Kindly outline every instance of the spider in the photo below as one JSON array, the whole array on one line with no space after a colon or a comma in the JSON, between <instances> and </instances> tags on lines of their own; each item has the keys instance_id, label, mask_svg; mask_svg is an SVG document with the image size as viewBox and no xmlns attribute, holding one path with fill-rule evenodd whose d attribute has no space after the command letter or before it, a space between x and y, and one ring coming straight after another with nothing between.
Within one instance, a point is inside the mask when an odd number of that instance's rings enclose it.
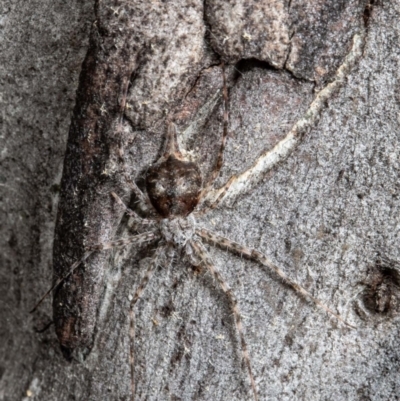
<instances>
[{"instance_id":1,"label":"spider","mask_svg":"<svg viewBox=\"0 0 400 401\"><path fill-rule=\"evenodd\" d=\"M130 321L129 335L130 345L131 392L133 401L135 397L134 356L135 321L135 306L164 256L172 257L179 252L183 253L190 264L203 267L209 272L225 295L231 309L240 343L241 354L249 379L254 400L258 401L258 394L242 324L242 319L238 303L234 293L212 260L204 246L204 242L227 250L236 255L243 256L269 268L286 283L302 296L308 299L349 327L353 327L342 318L290 278L261 252L226 238L217 233L198 226L196 217L216 207L224 200L247 191L258 182L267 171L289 155L301 139L305 131L313 125L327 100L340 86L348 73L362 53L363 35L356 34L353 40L353 47L336 73L335 79L319 92L303 118L298 121L283 140L272 149L262 154L252 167L238 176L234 176L220 188L214 189L214 185L223 164L223 155L228 133L228 94L225 74L223 66L223 102L224 106L222 139L216 162L207 182L203 183L202 174L197 164L185 158L178 145L176 128L173 122L168 123L167 136L163 152L157 162L149 167L145 179L146 192L142 192L134 182L128 179L129 184L144 209L152 210L151 218L142 218L127 206L115 192L110 193L115 200L144 232L131 237L98 244L90 247L84 256L73 264L67 275L59 279L37 304L34 311L48 294L59 285L81 265L92 253L119 247L157 243L153 258L131 300L129 313Z\"/></svg>"}]
</instances>

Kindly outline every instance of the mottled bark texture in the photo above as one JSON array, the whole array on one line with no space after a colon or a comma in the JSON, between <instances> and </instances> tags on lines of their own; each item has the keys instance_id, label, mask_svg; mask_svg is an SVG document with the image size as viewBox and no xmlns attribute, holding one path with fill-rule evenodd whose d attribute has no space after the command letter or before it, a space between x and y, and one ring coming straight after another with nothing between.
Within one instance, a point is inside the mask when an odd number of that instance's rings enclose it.
<instances>
[{"instance_id":1,"label":"mottled bark texture","mask_svg":"<svg viewBox=\"0 0 400 401\"><path fill-rule=\"evenodd\" d=\"M230 94L230 121L225 160L218 184L250 167L263 151L274 146L306 111L316 92L330 81L350 49L354 33L367 31L363 56L338 93L328 101L319 120L288 159L269 172L262 183L232 204L225 204L203 217L200 225L263 252L295 280L358 328L351 331L303 300L260 265L216 249L210 249L211 257L234 291L240 305L253 371L261 400L396 400L400 391L399 245L400 97L400 5L395 1L336 0L203 1L51 1L44 0L19 3L6 0L1 6L0 68L2 124L0 152L1 227L0 306L0 400L130 400L130 381L128 323L129 300L149 264L154 249L150 246L98 253L54 294L55 318L49 298L33 316L27 313L51 284L54 275L62 274L90 245L136 231L110 196L111 189L135 208L124 170L142 187L147 167L159 157L166 132L166 121L173 120L178 125L179 140L188 157L199 164L206 180L217 156L222 131L221 60L226 61ZM238 340L227 300L209 276L177 259L167 266L160 266L136 307L136 400L252 400L247 375L241 365Z\"/></svg>"}]
</instances>

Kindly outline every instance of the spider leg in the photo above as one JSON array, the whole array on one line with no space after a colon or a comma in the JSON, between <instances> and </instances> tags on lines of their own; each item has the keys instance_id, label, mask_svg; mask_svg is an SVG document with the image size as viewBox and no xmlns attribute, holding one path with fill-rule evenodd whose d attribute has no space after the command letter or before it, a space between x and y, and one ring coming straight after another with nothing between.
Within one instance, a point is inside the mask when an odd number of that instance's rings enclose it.
<instances>
[{"instance_id":1,"label":"spider leg","mask_svg":"<svg viewBox=\"0 0 400 401\"><path fill-rule=\"evenodd\" d=\"M166 246L160 246L156 251L153 259L151 262L149 267L136 290L136 291L130 303L129 317L130 319L129 337L130 345L129 361L131 373L131 400L134 401L135 397L135 388L134 365L135 360L134 357L134 350L135 328L135 315L134 308L137 302L140 298L156 269L159 266L158 261L161 255L165 254Z\"/></svg>"},{"instance_id":2,"label":"spider leg","mask_svg":"<svg viewBox=\"0 0 400 401\"><path fill-rule=\"evenodd\" d=\"M214 199L213 199L208 203L206 202L201 204L199 209L194 212L195 216L201 216L216 208L221 202L223 200L231 185L236 180L236 176L232 176L225 185L221 188L222 190L218 193ZM207 193L205 196L207 197Z\"/></svg>"},{"instance_id":3,"label":"spider leg","mask_svg":"<svg viewBox=\"0 0 400 401\"><path fill-rule=\"evenodd\" d=\"M242 321L240 312L236 298L217 268L212 262L203 244L199 241L190 240L190 244L195 254L203 263L220 286L222 290L226 295L229 301L234 317L237 332L239 334L243 360L247 368L255 401L258 401L258 396L253 374L252 371L250 359L243 331Z\"/></svg>"},{"instance_id":4,"label":"spider leg","mask_svg":"<svg viewBox=\"0 0 400 401\"><path fill-rule=\"evenodd\" d=\"M142 192L135 182L131 179L127 173L125 173L124 176L126 181L128 185L136 196L138 198L139 202L144 209L148 211L151 215L155 216L157 215L154 210L154 208L150 201L150 200L146 194Z\"/></svg>"},{"instance_id":5,"label":"spider leg","mask_svg":"<svg viewBox=\"0 0 400 401\"><path fill-rule=\"evenodd\" d=\"M122 137L121 135L123 127L123 121L126 108L128 94L129 86L131 82L131 75L127 79L125 77L125 82L123 83L122 90L122 94L120 104L120 115L116 128L116 132L119 136L119 143L118 154L121 161L123 161L124 157L124 155L122 143ZM131 65L130 68L131 73L132 75L132 73L134 69L134 65Z\"/></svg>"},{"instance_id":6,"label":"spider leg","mask_svg":"<svg viewBox=\"0 0 400 401\"><path fill-rule=\"evenodd\" d=\"M72 264L68 272L63 276L57 280L54 284L40 299L34 307L29 313L33 313L41 304L54 289L55 289L63 282L85 261L96 251L106 250L131 244L136 244L140 245L149 242L153 241L159 238L159 236L153 232L147 232L131 237L116 240L105 243L98 244L88 247L88 250L81 259Z\"/></svg>"},{"instance_id":7,"label":"spider leg","mask_svg":"<svg viewBox=\"0 0 400 401\"><path fill-rule=\"evenodd\" d=\"M229 121L228 112L228 95L227 84L226 80L225 67L224 63L222 63L223 88L223 104L224 108L223 117L223 133L220 147L216 162L210 177L209 178L207 183L204 187L200 195L200 199L204 197L208 192L219 174L223 163L223 158L224 150L226 145L226 141L228 133L228 125Z\"/></svg>"},{"instance_id":8,"label":"spider leg","mask_svg":"<svg viewBox=\"0 0 400 401\"><path fill-rule=\"evenodd\" d=\"M194 119L186 129L180 133L180 139L186 144L189 140L194 138L194 134L198 132L205 124L208 120L210 115L214 109L218 102L220 97L220 90L217 90L200 109Z\"/></svg>"},{"instance_id":9,"label":"spider leg","mask_svg":"<svg viewBox=\"0 0 400 401\"><path fill-rule=\"evenodd\" d=\"M264 152L249 169L238 175L231 177L226 184L219 188L210 190L205 193L203 199L203 205L210 205L214 208L224 199L235 199L241 194L247 192L261 181L267 172L289 156L301 141L305 133L311 129L315 124L321 112L332 95L338 91L344 82L346 77L362 55L365 39L365 32L363 32L354 35L352 48L345 58L342 65L338 68L333 81L320 90L304 115L293 126L284 139L277 143L273 149Z\"/></svg>"},{"instance_id":10,"label":"spider leg","mask_svg":"<svg viewBox=\"0 0 400 401\"><path fill-rule=\"evenodd\" d=\"M198 235L206 241L214 245L218 245L219 247L227 249L236 254L242 255L250 259L252 259L269 268L275 272L283 281L291 286L294 290L313 302L316 305L335 317L335 318L343 323L350 328L355 329L356 327L346 322L343 318L317 299L310 293L301 286L287 276L280 268L275 265L262 253L254 249L246 247L236 242L230 240L209 230L203 229L196 229L196 234Z\"/></svg>"},{"instance_id":11,"label":"spider leg","mask_svg":"<svg viewBox=\"0 0 400 401\"><path fill-rule=\"evenodd\" d=\"M136 223L143 225L150 225L155 224L155 220L142 218L136 213L128 207L116 193L112 192L111 193L111 194L119 205L120 205L124 208L126 213L131 217L133 218Z\"/></svg>"},{"instance_id":12,"label":"spider leg","mask_svg":"<svg viewBox=\"0 0 400 401\"><path fill-rule=\"evenodd\" d=\"M90 251L99 251L111 249L115 248L124 247L131 244L135 244L140 245L146 242L150 242L156 240L160 238L160 234L150 231L133 236L110 241L109 242L101 243L88 247Z\"/></svg>"}]
</instances>

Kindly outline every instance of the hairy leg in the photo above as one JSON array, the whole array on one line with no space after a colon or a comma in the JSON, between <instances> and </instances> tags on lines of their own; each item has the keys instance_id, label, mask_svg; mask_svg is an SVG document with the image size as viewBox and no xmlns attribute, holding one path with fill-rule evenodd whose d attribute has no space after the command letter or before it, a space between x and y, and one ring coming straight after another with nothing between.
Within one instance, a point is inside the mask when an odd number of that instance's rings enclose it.
<instances>
[{"instance_id":1,"label":"hairy leg","mask_svg":"<svg viewBox=\"0 0 400 401\"><path fill-rule=\"evenodd\" d=\"M94 251L98 251L107 250L120 247L124 247L131 244L141 245L144 243L154 241L160 238L160 234L151 231L145 232L134 236L123 238L117 239L109 242L101 243L88 247L89 251L93 252Z\"/></svg>"},{"instance_id":2,"label":"hairy leg","mask_svg":"<svg viewBox=\"0 0 400 401\"><path fill-rule=\"evenodd\" d=\"M130 304L130 309L129 313L130 321L129 335L130 345L129 361L131 373L131 396L132 401L134 401L135 397L135 388L134 365L135 360L134 357L134 350L135 328L135 315L134 308L137 302L140 298L144 291L154 272L159 265L159 260L165 253L167 246L161 246L157 248L157 249L148 269L145 274L135 292Z\"/></svg>"},{"instance_id":3,"label":"hairy leg","mask_svg":"<svg viewBox=\"0 0 400 401\"><path fill-rule=\"evenodd\" d=\"M136 213L127 206L125 204L122 200L116 193L112 192L111 193L111 194L119 205L120 205L124 208L126 213L131 217L133 218L136 223L143 225L151 225L156 223L156 221L151 219L146 219L142 218Z\"/></svg>"},{"instance_id":4,"label":"hairy leg","mask_svg":"<svg viewBox=\"0 0 400 401\"><path fill-rule=\"evenodd\" d=\"M362 56L365 38L365 31L354 35L352 48L335 74L333 81L320 90L306 112L294 125L288 133L273 149L265 151L255 162L249 169L238 175L230 178L226 184L219 188L206 191L203 197L203 204L207 209L216 207L222 200L235 199L240 195L247 192L261 181L267 172L291 155L293 151L301 141L306 132L313 128L328 100L337 92L344 82L351 70Z\"/></svg>"},{"instance_id":5,"label":"hairy leg","mask_svg":"<svg viewBox=\"0 0 400 401\"><path fill-rule=\"evenodd\" d=\"M240 312L236 298L217 268L212 262L204 246L198 241L191 240L190 244L195 254L202 262L220 286L222 290L226 295L229 301L234 318L237 331L239 335L242 352L242 358L247 368L255 401L258 401L258 396L255 382L251 367L250 359L243 331L242 321Z\"/></svg>"},{"instance_id":6,"label":"hairy leg","mask_svg":"<svg viewBox=\"0 0 400 401\"><path fill-rule=\"evenodd\" d=\"M228 93L224 63L222 63L223 88L223 104L224 108L223 115L223 133L220 147L216 162L214 167L208 180L201 193L200 198L203 198L207 193L211 187L218 176L222 167L223 163L223 156L227 138L228 132L228 125L229 121L228 110Z\"/></svg>"},{"instance_id":7,"label":"hairy leg","mask_svg":"<svg viewBox=\"0 0 400 401\"><path fill-rule=\"evenodd\" d=\"M215 244L224 249L227 249L236 254L242 255L250 259L252 259L273 270L284 282L288 284L297 292L330 314L350 328L356 328L347 322L339 315L313 296L306 290L287 276L280 268L275 265L262 253L254 249L246 247L236 242L230 240L209 230L203 229L196 229L196 234L198 235L206 241L214 245Z\"/></svg>"},{"instance_id":8,"label":"hairy leg","mask_svg":"<svg viewBox=\"0 0 400 401\"><path fill-rule=\"evenodd\" d=\"M41 304L54 289L55 289L63 282L85 261L95 252L98 251L107 250L118 247L122 247L130 244L134 244L141 245L159 239L159 235L153 232L146 232L135 236L98 244L88 247L88 250L81 259L72 264L68 272L63 276L56 280L54 284L41 298L30 312L33 313Z\"/></svg>"},{"instance_id":9,"label":"hairy leg","mask_svg":"<svg viewBox=\"0 0 400 401\"><path fill-rule=\"evenodd\" d=\"M124 177L128 185L136 196L141 207L141 209L145 210L147 213L154 217L158 215L157 214L146 193L143 193L134 181L134 180L129 177L127 173L126 174L125 172Z\"/></svg>"}]
</instances>

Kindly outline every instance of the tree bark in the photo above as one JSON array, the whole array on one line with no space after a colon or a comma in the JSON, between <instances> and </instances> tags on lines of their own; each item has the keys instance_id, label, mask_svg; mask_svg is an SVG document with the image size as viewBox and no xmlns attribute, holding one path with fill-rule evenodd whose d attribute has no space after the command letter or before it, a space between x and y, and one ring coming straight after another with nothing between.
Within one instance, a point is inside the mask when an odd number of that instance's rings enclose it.
<instances>
[{"instance_id":1,"label":"tree bark","mask_svg":"<svg viewBox=\"0 0 400 401\"><path fill-rule=\"evenodd\" d=\"M142 189L146 168L159 157L169 120L177 123L180 143L187 157L199 164L206 182L217 156L222 133L221 61L226 63L229 92L229 134L218 186L251 167L266 150L274 148L307 111L319 92L333 81L351 51L355 35L365 36L362 55L324 106L291 155L264 174L255 187L201 217L198 225L267 254L286 274L356 327L353 331L314 306L261 265L213 247L206 247L238 300L259 400L398 400L400 281L399 221L400 121L399 72L400 7L396 1L330 0L209 1L129 2L125 1L65 2L40 1L23 4L7 1L2 5L0 66L2 117L1 157L0 378L0 400L131 400L128 327L129 303L155 251L151 246L102 252L56 292L54 318L50 298L33 315L28 312L56 278L81 256L87 246L134 232L131 222L108 194L113 190L134 208L136 203L124 176L126 171ZM240 345L227 299L207 272L190 266L178 253L172 262L158 269L135 308L135 400L253 400L248 376L240 357ZM56 309L64 301L69 309Z\"/></svg>"}]
</instances>

